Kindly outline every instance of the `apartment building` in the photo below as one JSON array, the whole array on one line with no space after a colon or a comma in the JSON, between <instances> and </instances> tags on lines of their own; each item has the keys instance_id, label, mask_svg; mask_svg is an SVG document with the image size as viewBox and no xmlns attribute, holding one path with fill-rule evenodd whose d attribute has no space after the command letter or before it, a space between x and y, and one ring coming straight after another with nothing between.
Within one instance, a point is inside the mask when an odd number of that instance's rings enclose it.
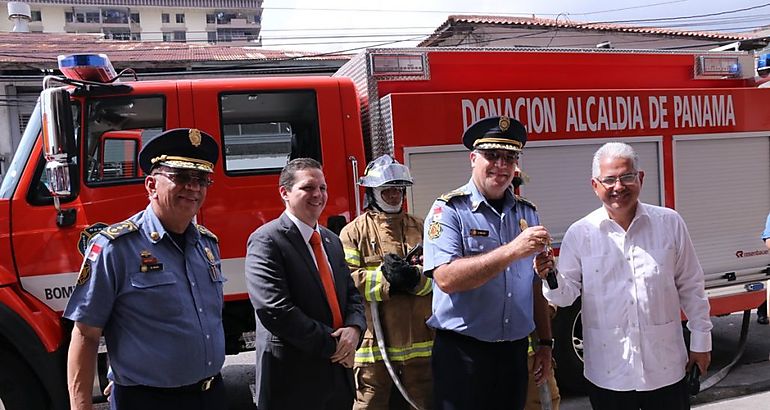
<instances>
[{"instance_id":1,"label":"apartment building","mask_svg":"<svg viewBox=\"0 0 770 410\"><path fill-rule=\"evenodd\" d=\"M261 46L260 32L263 0L98 0L94 1L74 0L28 0L23 2L30 6L31 14L28 25L31 32L54 33L101 33L108 39L134 41L152 41L247 44ZM0 9L0 31L11 31L14 23L8 19L8 1L2 1Z\"/></svg>"}]
</instances>

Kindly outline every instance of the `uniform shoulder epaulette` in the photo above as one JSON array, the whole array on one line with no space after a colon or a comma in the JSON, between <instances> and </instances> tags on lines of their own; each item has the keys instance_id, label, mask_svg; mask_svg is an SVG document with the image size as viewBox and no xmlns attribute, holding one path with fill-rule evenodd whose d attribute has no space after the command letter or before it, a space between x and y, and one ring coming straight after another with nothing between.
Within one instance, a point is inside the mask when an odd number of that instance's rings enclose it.
<instances>
[{"instance_id":1,"label":"uniform shoulder epaulette","mask_svg":"<svg viewBox=\"0 0 770 410\"><path fill-rule=\"evenodd\" d=\"M444 202L449 202L452 198L462 196L468 195L471 193L461 190L457 190L451 191L442 195L437 198L437 200Z\"/></svg>"},{"instance_id":2,"label":"uniform shoulder epaulette","mask_svg":"<svg viewBox=\"0 0 770 410\"><path fill-rule=\"evenodd\" d=\"M531 207L533 210L537 210L536 205L527 199L519 195L515 195L516 201L520 202Z\"/></svg>"},{"instance_id":3,"label":"uniform shoulder epaulette","mask_svg":"<svg viewBox=\"0 0 770 410\"><path fill-rule=\"evenodd\" d=\"M111 241L132 232L138 231L138 227L133 221L127 220L109 226L98 232L102 235L106 237Z\"/></svg>"},{"instance_id":4,"label":"uniform shoulder epaulette","mask_svg":"<svg viewBox=\"0 0 770 410\"><path fill-rule=\"evenodd\" d=\"M216 242L218 243L218 237L212 232L202 225L198 224L196 226L201 235L207 236L211 238Z\"/></svg>"}]
</instances>

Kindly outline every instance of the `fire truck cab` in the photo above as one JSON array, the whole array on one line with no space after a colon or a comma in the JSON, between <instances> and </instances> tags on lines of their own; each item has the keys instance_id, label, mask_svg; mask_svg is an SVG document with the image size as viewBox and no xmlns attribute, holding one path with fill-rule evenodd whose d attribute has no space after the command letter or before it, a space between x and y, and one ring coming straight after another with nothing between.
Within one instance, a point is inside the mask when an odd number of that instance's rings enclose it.
<instances>
[{"instance_id":1,"label":"fire truck cab","mask_svg":"<svg viewBox=\"0 0 770 410\"><path fill-rule=\"evenodd\" d=\"M277 192L279 170L292 157L313 157L323 162L328 179L345 182L329 184L330 199L323 222L341 228L355 209L354 170L348 156L364 159L357 98L352 82L343 78L308 77L182 81L152 81L88 87L81 84L64 88L50 88L66 95L51 97L45 115L36 110L0 190L0 319L0 357L13 359L0 376L0 399L7 409L67 408L64 362L70 329L60 316L72 292L87 240L102 227L125 219L146 206L148 201L137 159L142 142L168 128L193 127L218 136L221 152L207 200L197 216L197 221L219 234L223 271L228 279L225 288L226 342L229 355L253 347L249 335L254 329L254 313L247 296L243 272L245 245L248 235L258 226L281 214L284 206ZM29 403L31 397L41 400L40 407ZM71 124L69 133L61 124L69 120Z\"/></svg>"}]
</instances>

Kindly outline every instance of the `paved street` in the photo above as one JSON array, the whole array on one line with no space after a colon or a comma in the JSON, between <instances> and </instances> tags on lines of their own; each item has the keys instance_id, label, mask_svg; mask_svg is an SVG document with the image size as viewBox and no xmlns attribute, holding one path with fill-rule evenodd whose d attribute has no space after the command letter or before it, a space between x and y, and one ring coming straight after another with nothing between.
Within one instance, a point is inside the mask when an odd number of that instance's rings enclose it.
<instances>
[{"instance_id":1,"label":"paved street","mask_svg":"<svg viewBox=\"0 0 770 410\"><path fill-rule=\"evenodd\" d=\"M770 408L770 363L767 356L770 351L770 326L759 326L755 320L756 316L752 314L751 321L745 353L739 363L727 377L715 386L698 394L693 403L693 408L701 410L756 410ZM255 410L249 385L254 381L254 352L249 352L227 358L223 376L227 385L229 406L230 410ZM712 318L714 325L713 337L714 349L709 376L720 369L731 360L738 343L741 324L742 314L734 314L726 317ZM561 410L587 410L591 408L588 399L584 396L564 396L561 406ZM107 406L99 406L100 410L107 409Z\"/></svg>"},{"instance_id":2,"label":"paved street","mask_svg":"<svg viewBox=\"0 0 770 410\"><path fill-rule=\"evenodd\" d=\"M769 408L770 393L752 397L744 397L740 401L728 400L744 396L770 391L770 363L767 356L770 351L770 326L757 325L756 316L752 313L746 349L739 363L727 377L709 389L700 393L693 401L693 408L708 410L748 410ZM714 324L713 337L714 350L712 356L712 365L707 377L720 369L730 361L738 344L742 317L742 312L725 317L711 318ZM561 410L583 410L591 408L586 396L569 396L563 398Z\"/></svg>"}]
</instances>

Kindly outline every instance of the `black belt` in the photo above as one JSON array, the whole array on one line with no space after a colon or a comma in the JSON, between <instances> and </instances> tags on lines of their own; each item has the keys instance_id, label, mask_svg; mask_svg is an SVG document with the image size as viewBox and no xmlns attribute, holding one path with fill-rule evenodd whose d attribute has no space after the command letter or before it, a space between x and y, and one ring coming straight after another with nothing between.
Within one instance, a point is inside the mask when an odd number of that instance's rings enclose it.
<instances>
[{"instance_id":1,"label":"black belt","mask_svg":"<svg viewBox=\"0 0 770 410\"><path fill-rule=\"evenodd\" d=\"M507 340L485 341L478 339L474 337L450 330L440 329L436 329L435 332L444 336L459 340L481 344L513 344L525 342L529 342L527 336L521 339L513 340Z\"/></svg>"},{"instance_id":2,"label":"black belt","mask_svg":"<svg viewBox=\"0 0 770 410\"><path fill-rule=\"evenodd\" d=\"M139 385L131 386L121 386L130 389L138 389L158 392L173 393L185 393L204 392L209 390L214 386L222 381L221 372L216 375L206 378L192 384L183 386L168 388Z\"/></svg>"}]
</instances>

